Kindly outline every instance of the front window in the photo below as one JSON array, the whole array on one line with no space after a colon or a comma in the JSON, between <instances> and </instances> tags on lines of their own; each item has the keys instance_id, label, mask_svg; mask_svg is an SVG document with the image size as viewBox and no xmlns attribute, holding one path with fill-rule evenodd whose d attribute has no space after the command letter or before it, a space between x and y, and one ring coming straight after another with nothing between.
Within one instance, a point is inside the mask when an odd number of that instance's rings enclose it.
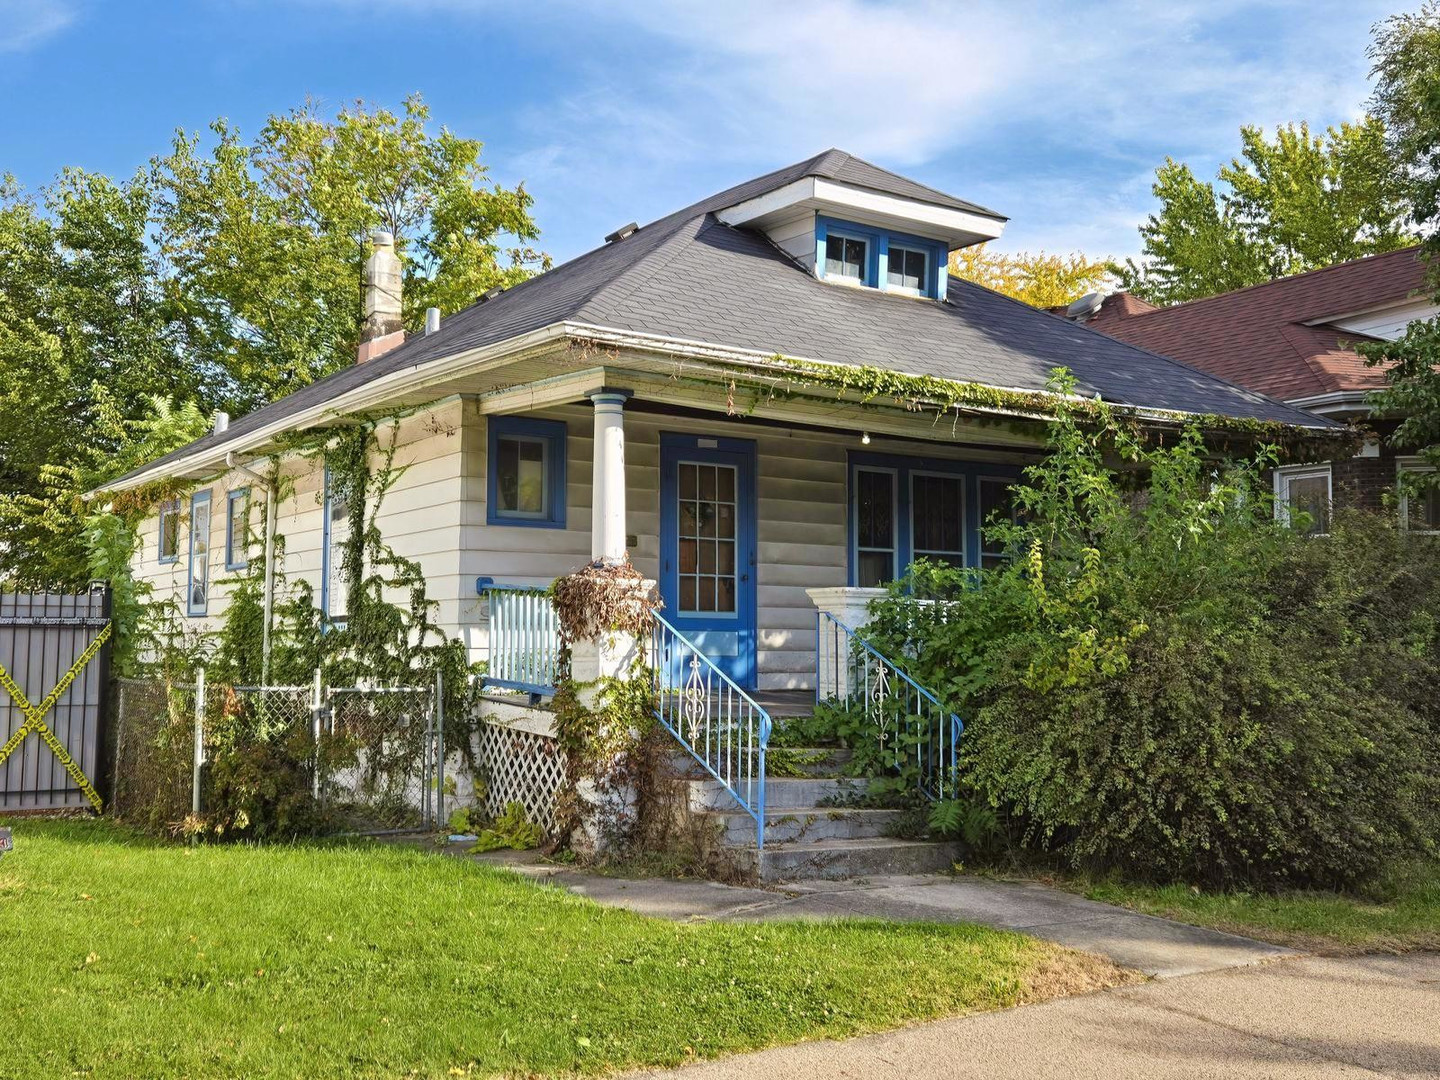
<instances>
[{"instance_id":1,"label":"front window","mask_svg":"<svg viewBox=\"0 0 1440 1080\"><path fill-rule=\"evenodd\" d=\"M986 536L986 528L1000 522L1014 522L1016 518L1012 486L1012 481L1002 479L981 477L978 482L981 536L980 547L980 565L985 568L994 569L1004 565L1008 557L1003 542Z\"/></svg>"},{"instance_id":2,"label":"front window","mask_svg":"<svg viewBox=\"0 0 1440 1080\"><path fill-rule=\"evenodd\" d=\"M518 417L493 417L489 422L487 524L550 527L563 527L565 520L565 476L566 428L564 422Z\"/></svg>"},{"instance_id":3,"label":"front window","mask_svg":"<svg viewBox=\"0 0 1440 1080\"><path fill-rule=\"evenodd\" d=\"M208 588L210 577L209 559L211 519L211 497L209 491L197 493L192 497L190 531L189 566L187 589L187 613L192 616L204 616L208 610Z\"/></svg>"},{"instance_id":4,"label":"front window","mask_svg":"<svg viewBox=\"0 0 1440 1080\"><path fill-rule=\"evenodd\" d=\"M1275 475L1276 515L1282 520L1303 528L1306 535L1323 535L1329 533L1331 510L1331 471L1328 465L1278 469Z\"/></svg>"},{"instance_id":5,"label":"front window","mask_svg":"<svg viewBox=\"0 0 1440 1080\"><path fill-rule=\"evenodd\" d=\"M860 468L855 473L856 501L856 557L855 568L856 584L861 587L878 587L894 579L897 573L896 502L896 473L892 470Z\"/></svg>"},{"instance_id":6,"label":"front window","mask_svg":"<svg viewBox=\"0 0 1440 1080\"><path fill-rule=\"evenodd\" d=\"M863 285L865 278L865 267L868 256L868 244L865 240L839 234L829 234L826 238L825 278L844 280Z\"/></svg>"},{"instance_id":7,"label":"front window","mask_svg":"<svg viewBox=\"0 0 1440 1080\"><path fill-rule=\"evenodd\" d=\"M914 560L927 559L961 567L965 565L964 521L964 476L911 472L911 513Z\"/></svg>"},{"instance_id":8,"label":"front window","mask_svg":"<svg viewBox=\"0 0 1440 1080\"><path fill-rule=\"evenodd\" d=\"M898 245L892 242L888 249L887 265L888 285L891 290L924 296L928 288L928 270L930 255L923 250Z\"/></svg>"},{"instance_id":9,"label":"front window","mask_svg":"<svg viewBox=\"0 0 1440 1080\"><path fill-rule=\"evenodd\" d=\"M1436 470L1429 466L1401 463L1400 468L1401 482L1400 493L1400 506L1402 527L1411 532L1426 533L1440 533L1440 488L1437 484ZM1405 483L1407 473L1421 475L1413 476L1409 484Z\"/></svg>"}]
</instances>

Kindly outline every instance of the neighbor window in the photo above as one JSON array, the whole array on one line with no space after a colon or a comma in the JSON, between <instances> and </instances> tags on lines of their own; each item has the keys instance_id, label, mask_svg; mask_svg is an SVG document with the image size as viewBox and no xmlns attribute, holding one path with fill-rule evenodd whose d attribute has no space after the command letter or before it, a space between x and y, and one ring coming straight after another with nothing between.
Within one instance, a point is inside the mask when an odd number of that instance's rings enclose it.
<instances>
[{"instance_id":1,"label":"neighbor window","mask_svg":"<svg viewBox=\"0 0 1440 1080\"><path fill-rule=\"evenodd\" d=\"M563 422L516 417L495 417L490 420L488 471L488 501L487 520L489 524L530 525L545 527L563 527L565 519L565 473L566 429Z\"/></svg>"},{"instance_id":2,"label":"neighbor window","mask_svg":"<svg viewBox=\"0 0 1440 1080\"><path fill-rule=\"evenodd\" d=\"M348 614L348 587L344 574L344 555L351 536L347 501L334 490L331 473L328 466L325 471L321 606L322 612L331 623L344 624Z\"/></svg>"},{"instance_id":3,"label":"neighbor window","mask_svg":"<svg viewBox=\"0 0 1440 1080\"><path fill-rule=\"evenodd\" d=\"M865 269L868 258L868 241L844 235L831 233L826 236L825 277L851 281L857 284L863 284L865 279Z\"/></svg>"},{"instance_id":4,"label":"neighbor window","mask_svg":"<svg viewBox=\"0 0 1440 1080\"><path fill-rule=\"evenodd\" d=\"M158 552L159 561L163 563L172 563L178 561L179 541L180 507L179 500L170 500L160 505L158 531L159 535Z\"/></svg>"},{"instance_id":5,"label":"neighbor window","mask_svg":"<svg viewBox=\"0 0 1440 1080\"><path fill-rule=\"evenodd\" d=\"M980 566L992 569L1003 565L1008 557L1003 543L986 536L986 528L1000 522L1016 520L1011 480L981 477L978 482L980 526L981 531L980 550Z\"/></svg>"},{"instance_id":6,"label":"neighbor window","mask_svg":"<svg viewBox=\"0 0 1440 1080\"><path fill-rule=\"evenodd\" d=\"M1282 520L1300 524L1297 514L1305 515L1304 532L1308 535L1321 535L1329 533L1331 509L1331 470L1329 465L1276 469L1275 477L1276 515Z\"/></svg>"},{"instance_id":7,"label":"neighbor window","mask_svg":"<svg viewBox=\"0 0 1440 1080\"><path fill-rule=\"evenodd\" d=\"M1398 468L1402 482L1406 473L1422 474L1423 486L1417 491L1411 492L1403 482L1400 486L1400 512L1402 527L1412 532L1429 533L1440 533L1440 486L1436 486L1435 468L1423 464L1402 462Z\"/></svg>"},{"instance_id":8,"label":"neighbor window","mask_svg":"<svg viewBox=\"0 0 1440 1080\"><path fill-rule=\"evenodd\" d=\"M244 569L248 564L249 512L250 504L248 487L228 492L227 498L226 570Z\"/></svg>"},{"instance_id":9,"label":"neighbor window","mask_svg":"<svg viewBox=\"0 0 1440 1080\"><path fill-rule=\"evenodd\" d=\"M887 271L887 283L891 290L923 295L927 292L930 254L920 249L902 246L892 241L888 246Z\"/></svg>"},{"instance_id":10,"label":"neighbor window","mask_svg":"<svg viewBox=\"0 0 1440 1080\"><path fill-rule=\"evenodd\" d=\"M207 491L195 493L191 501L189 560L187 591L187 613L192 616L204 616L208 610L208 588L210 580L209 556L211 519L211 494Z\"/></svg>"}]
</instances>

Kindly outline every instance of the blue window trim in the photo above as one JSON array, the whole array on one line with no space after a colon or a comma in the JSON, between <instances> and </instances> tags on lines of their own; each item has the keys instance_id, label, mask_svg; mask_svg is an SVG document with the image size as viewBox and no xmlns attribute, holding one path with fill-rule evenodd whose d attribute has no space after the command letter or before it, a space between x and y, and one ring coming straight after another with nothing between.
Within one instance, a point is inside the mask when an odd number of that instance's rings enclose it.
<instances>
[{"instance_id":1,"label":"blue window trim","mask_svg":"<svg viewBox=\"0 0 1440 1080\"><path fill-rule=\"evenodd\" d=\"M159 533L157 541L157 559L160 564L173 564L178 562L179 554L179 524L180 504L178 499L170 499L160 505L159 514ZM167 519L175 519L176 539L175 552L166 556L164 548Z\"/></svg>"},{"instance_id":2,"label":"blue window trim","mask_svg":"<svg viewBox=\"0 0 1440 1080\"><path fill-rule=\"evenodd\" d=\"M343 626L347 620L343 616L339 619L332 619L330 608L330 585L332 568L331 513L333 500L331 487L332 479L331 471L328 465L324 468L323 481L322 561L321 574L320 607L326 626Z\"/></svg>"},{"instance_id":3,"label":"blue window trim","mask_svg":"<svg viewBox=\"0 0 1440 1080\"><path fill-rule=\"evenodd\" d=\"M214 574L207 569L205 603L197 607L194 603L193 591L194 579L196 530L194 526L197 506L211 504L211 493L208 490L192 494L190 506L190 523L187 570L186 605L187 615L191 617L202 617L208 613L208 597ZM213 519L207 519L206 542L213 536Z\"/></svg>"},{"instance_id":4,"label":"blue window trim","mask_svg":"<svg viewBox=\"0 0 1440 1080\"><path fill-rule=\"evenodd\" d=\"M565 422L518 416L493 416L488 421L486 470L487 496L486 501L487 525L561 529L566 528L566 466L568 429ZM499 438L509 436L544 440L546 447L547 512L541 517L511 516L498 511L498 478L495 466Z\"/></svg>"},{"instance_id":5,"label":"blue window trim","mask_svg":"<svg viewBox=\"0 0 1440 1080\"><path fill-rule=\"evenodd\" d=\"M234 527L237 502L244 500L248 519L248 502L250 491L249 486L232 490L227 493L226 519L226 540L225 567L227 571L242 570L248 567L248 552L244 546L248 541L248 527L245 539L242 543L242 550L237 554L234 550Z\"/></svg>"},{"instance_id":6,"label":"blue window trim","mask_svg":"<svg viewBox=\"0 0 1440 1080\"><path fill-rule=\"evenodd\" d=\"M891 240L908 248L917 248L930 254L927 286L922 295L934 299L944 299L948 250L945 243L926 238L833 218L816 215L816 275L824 280L826 240L831 232L867 241L867 262L861 285L883 291L891 291L888 287L888 250ZM899 295L912 296L911 291L897 291Z\"/></svg>"},{"instance_id":7,"label":"blue window trim","mask_svg":"<svg viewBox=\"0 0 1440 1080\"><path fill-rule=\"evenodd\" d=\"M964 562L967 567L980 566L981 531L979 485L981 480L1009 480L1012 484L1021 478L1022 467L985 462L858 451L850 451L847 465L847 585L854 587L858 582L858 495L856 472L863 469L888 472L895 476L895 574L898 579L914 560L912 510L912 473L963 476Z\"/></svg>"}]
</instances>

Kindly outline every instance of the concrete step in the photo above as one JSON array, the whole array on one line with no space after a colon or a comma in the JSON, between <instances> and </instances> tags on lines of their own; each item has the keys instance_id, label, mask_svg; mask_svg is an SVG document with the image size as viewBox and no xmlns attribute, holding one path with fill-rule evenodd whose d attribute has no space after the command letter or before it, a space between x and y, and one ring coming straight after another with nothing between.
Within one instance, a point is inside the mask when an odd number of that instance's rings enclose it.
<instances>
[{"instance_id":1,"label":"concrete step","mask_svg":"<svg viewBox=\"0 0 1440 1080\"><path fill-rule=\"evenodd\" d=\"M798 772L805 777L838 779L845 776L846 769L853 755L850 750L834 747L808 747L804 748L771 748L767 755L767 782L790 778L789 774ZM669 756L665 766L670 775L677 778L699 779L709 776L694 757L678 746Z\"/></svg>"},{"instance_id":2,"label":"concrete step","mask_svg":"<svg viewBox=\"0 0 1440 1080\"><path fill-rule=\"evenodd\" d=\"M817 809L823 801L863 794L867 786L864 780L847 778L825 777L789 778L768 777L764 786L767 809ZM734 810L736 806L734 797L719 781L712 779L692 779L688 781L688 806L694 812Z\"/></svg>"},{"instance_id":3,"label":"concrete step","mask_svg":"<svg viewBox=\"0 0 1440 1080\"><path fill-rule=\"evenodd\" d=\"M765 832L766 844L800 841L812 842L824 840L875 838L884 836L886 827L892 826L902 811L889 810L834 808L771 808L767 806L765 817ZM756 827L754 819L742 810L705 812L702 816L717 827L718 842L729 846L750 846L756 842Z\"/></svg>"},{"instance_id":4,"label":"concrete step","mask_svg":"<svg viewBox=\"0 0 1440 1080\"><path fill-rule=\"evenodd\" d=\"M949 870L960 856L959 845L949 842L902 840L890 838L831 839L814 843L768 843L762 851L750 851L749 858L758 879L765 882L812 880L842 880L890 875L935 873Z\"/></svg>"}]
</instances>

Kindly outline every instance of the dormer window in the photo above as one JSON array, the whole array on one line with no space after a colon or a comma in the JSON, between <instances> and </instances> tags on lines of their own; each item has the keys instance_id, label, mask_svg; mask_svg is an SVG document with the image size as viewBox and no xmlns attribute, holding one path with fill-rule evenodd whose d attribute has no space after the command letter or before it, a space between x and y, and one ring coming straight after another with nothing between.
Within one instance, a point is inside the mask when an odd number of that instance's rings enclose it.
<instances>
[{"instance_id":1,"label":"dormer window","mask_svg":"<svg viewBox=\"0 0 1440 1080\"><path fill-rule=\"evenodd\" d=\"M869 259L869 245L867 240L846 235L842 233L828 232L825 239L825 278L862 286L866 282L866 272Z\"/></svg>"},{"instance_id":2,"label":"dormer window","mask_svg":"<svg viewBox=\"0 0 1440 1080\"><path fill-rule=\"evenodd\" d=\"M919 296L928 295L929 268L930 254L923 250L891 243L888 249L888 289Z\"/></svg>"},{"instance_id":3,"label":"dormer window","mask_svg":"<svg viewBox=\"0 0 1440 1080\"><path fill-rule=\"evenodd\" d=\"M816 216L817 276L832 283L866 287L918 297L944 299L944 267L949 252L945 242L896 232L877 226Z\"/></svg>"}]
</instances>

